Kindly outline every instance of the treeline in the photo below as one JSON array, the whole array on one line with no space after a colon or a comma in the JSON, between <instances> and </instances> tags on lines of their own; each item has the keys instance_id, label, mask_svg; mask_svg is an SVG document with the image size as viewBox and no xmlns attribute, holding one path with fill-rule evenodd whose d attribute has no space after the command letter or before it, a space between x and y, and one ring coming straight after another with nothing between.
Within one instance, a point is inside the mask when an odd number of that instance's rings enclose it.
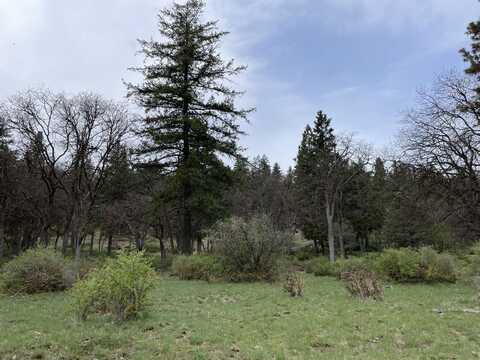
<instances>
[{"instance_id":1,"label":"treeline","mask_svg":"<svg viewBox=\"0 0 480 360\"><path fill-rule=\"evenodd\" d=\"M139 249L144 249L148 240L157 242L162 254L208 251L209 245L204 240L207 230L220 220L234 216L246 218L267 214L277 229L299 232L317 252L329 255L331 261L355 251L372 251L390 247L416 247L430 245L442 250L460 248L478 240L480 231L480 125L478 27L474 23L468 28L473 41L472 50L461 51L471 65L466 75L451 75L441 78L431 91L419 93L419 105L407 115L395 158L376 157L371 148L351 137L337 134L329 117L321 111L304 131L294 166L284 170L264 156L246 160L238 143L241 123L253 109L238 109L235 100L242 92L228 87L229 80L246 69L222 58L217 49L226 33L217 29L216 22L202 22L204 2L197 0L162 10L159 16L160 41L139 41L145 60L143 67L134 69L143 75L141 84L126 84L128 94L145 113L140 120L127 110L127 106L90 93L69 96L44 90L30 90L5 99L0 106L0 258L38 246L54 246L80 258L82 249L94 251L94 245L109 253L119 239L128 240Z\"/></svg>"}]
</instances>

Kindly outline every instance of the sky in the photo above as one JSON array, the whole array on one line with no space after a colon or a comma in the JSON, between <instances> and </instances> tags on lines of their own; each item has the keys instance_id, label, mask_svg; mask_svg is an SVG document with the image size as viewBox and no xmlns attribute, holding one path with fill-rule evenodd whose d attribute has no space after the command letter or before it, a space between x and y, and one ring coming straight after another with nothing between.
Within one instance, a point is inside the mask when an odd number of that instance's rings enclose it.
<instances>
[{"instance_id":1,"label":"sky","mask_svg":"<svg viewBox=\"0 0 480 360\"><path fill-rule=\"evenodd\" d=\"M316 112L322 110L332 118L332 125L338 133L351 133L361 140L372 144L380 152L391 144L401 124L403 113L414 105L416 92L422 88L431 86L437 76L452 70L462 71L465 66L458 51L469 44L465 29L469 22L477 19L480 13L480 5L477 0L207 0L206 18L219 20L219 28L230 32L222 44L222 54L248 66L248 70L233 81L233 87L247 92L239 101L240 106L257 108L243 128L249 134L240 140L248 156L265 155L285 169L293 164L305 125L313 122ZM139 78L127 69L143 62L136 39L158 38L156 15L161 8L172 4L172 0L0 0L0 100L28 88L44 87L57 91L72 93L89 90L120 101L125 101L126 90L122 80L135 82Z\"/></svg>"}]
</instances>

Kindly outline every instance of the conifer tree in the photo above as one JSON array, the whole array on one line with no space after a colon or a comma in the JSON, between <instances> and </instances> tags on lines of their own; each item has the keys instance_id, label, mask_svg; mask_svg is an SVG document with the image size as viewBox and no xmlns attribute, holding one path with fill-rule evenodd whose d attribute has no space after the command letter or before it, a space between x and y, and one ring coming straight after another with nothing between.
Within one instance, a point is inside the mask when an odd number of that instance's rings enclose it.
<instances>
[{"instance_id":1,"label":"conifer tree","mask_svg":"<svg viewBox=\"0 0 480 360\"><path fill-rule=\"evenodd\" d=\"M331 120L321 111L317 113L313 128L308 125L303 134L302 141L299 148L295 172L295 190L299 213L297 219L304 235L313 240L317 253L322 248L323 252L325 248L323 239L326 237L328 228L324 214L325 204L324 192L325 190L325 172L335 149L335 138L331 124Z\"/></svg>"},{"instance_id":2,"label":"conifer tree","mask_svg":"<svg viewBox=\"0 0 480 360\"><path fill-rule=\"evenodd\" d=\"M227 86L228 80L245 70L245 66L236 66L232 60L226 62L218 51L221 40L228 34L219 30L215 21L202 22L205 3L200 0L189 0L184 4L175 3L173 7L162 10L158 17L159 32L163 38L159 41L140 41L145 61L144 66L133 69L143 74L144 80L140 85L128 84L129 96L133 96L146 113L140 133L144 140L138 152L142 165L156 167L167 173L174 174L177 180L182 216L182 227L181 252L188 254L192 252L193 225L192 212L192 201L197 190L195 184L204 173L200 170L210 166L218 166L220 154L236 158L239 152L237 141L240 134L239 120L245 120L251 109L247 110L236 108L235 99L241 93Z\"/></svg>"},{"instance_id":3,"label":"conifer tree","mask_svg":"<svg viewBox=\"0 0 480 360\"><path fill-rule=\"evenodd\" d=\"M470 65L466 70L467 75L468 74L476 75L480 74L480 20L475 22L471 22L468 26L467 30L467 34L470 38L472 42L470 51L464 48L460 50L460 51L465 61Z\"/></svg>"},{"instance_id":4,"label":"conifer tree","mask_svg":"<svg viewBox=\"0 0 480 360\"><path fill-rule=\"evenodd\" d=\"M480 82L480 20L469 23L466 34L470 37L471 41L471 45L469 50L464 48L460 50L461 55L462 55L465 62L468 63L468 67L465 70L466 74L474 76ZM475 90L477 95L474 101L474 108L480 106L480 85L476 84Z\"/></svg>"},{"instance_id":5,"label":"conifer tree","mask_svg":"<svg viewBox=\"0 0 480 360\"><path fill-rule=\"evenodd\" d=\"M334 222L339 200L344 187L358 173L349 166L353 154L352 139L347 137L336 137L331 126L331 119L321 111L317 113L313 128L307 127L304 133L297 158L296 177L296 185L303 203L299 205L303 207L305 223L311 228L319 228L322 223L326 224L329 254L330 261L335 262L335 245ZM324 234L319 234L320 238Z\"/></svg>"}]
</instances>

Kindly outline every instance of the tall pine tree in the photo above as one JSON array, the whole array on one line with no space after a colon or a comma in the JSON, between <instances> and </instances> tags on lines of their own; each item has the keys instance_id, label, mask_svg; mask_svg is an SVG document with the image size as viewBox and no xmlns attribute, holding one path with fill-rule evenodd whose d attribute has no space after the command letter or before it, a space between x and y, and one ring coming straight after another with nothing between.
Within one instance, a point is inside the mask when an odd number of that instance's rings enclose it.
<instances>
[{"instance_id":1,"label":"tall pine tree","mask_svg":"<svg viewBox=\"0 0 480 360\"><path fill-rule=\"evenodd\" d=\"M323 253L325 250L324 238L326 237L328 228L324 214L325 204L324 192L325 188L324 175L324 170L328 167L329 161L335 149L335 138L331 124L331 120L321 111L317 113L313 128L308 125L303 134L296 161L295 176L295 197L298 204L298 209L297 220L306 237L314 241L315 247L318 253L321 247Z\"/></svg>"},{"instance_id":2,"label":"tall pine tree","mask_svg":"<svg viewBox=\"0 0 480 360\"><path fill-rule=\"evenodd\" d=\"M226 86L229 79L243 71L246 67L234 65L233 60L225 61L221 56L218 49L221 41L227 33L217 29L217 22L202 22L205 5L202 0L189 0L184 4L174 3L173 7L162 10L159 15L159 31L162 37L160 41L140 41L145 59L144 66L134 69L143 75L144 81L139 85L127 84L129 92L145 110L146 114L140 134L144 139L139 151L143 165L156 167L176 177L182 217L181 253L192 253L193 224L192 213L192 205L199 176L204 176L203 168L210 166L220 166L219 155L225 155L233 157L238 156L239 148L236 141L241 133L238 120L245 120L251 109L247 110L236 108L235 99L241 93Z\"/></svg>"},{"instance_id":3,"label":"tall pine tree","mask_svg":"<svg viewBox=\"0 0 480 360\"><path fill-rule=\"evenodd\" d=\"M471 41L470 49L461 48L460 52L468 66L465 71L468 74L476 77L477 81L480 81L480 20L471 23L468 26L466 34L470 37ZM477 95L474 106L476 107L480 106L480 84L477 84L475 90Z\"/></svg>"}]
</instances>

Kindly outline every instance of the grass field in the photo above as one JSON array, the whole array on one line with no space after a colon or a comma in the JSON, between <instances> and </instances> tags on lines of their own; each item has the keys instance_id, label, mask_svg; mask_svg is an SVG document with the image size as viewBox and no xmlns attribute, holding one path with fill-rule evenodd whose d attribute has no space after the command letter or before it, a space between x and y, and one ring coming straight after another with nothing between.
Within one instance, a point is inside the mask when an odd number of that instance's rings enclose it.
<instances>
[{"instance_id":1,"label":"grass field","mask_svg":"<svg viewBox=\"0 0 480 360\"><path fill-rule=\"evenodd\" d=\"M306 297L295 300L282 291L281 285L255 284L210 284L202 282L184 282L165 277L160 279L153 293L150 310L139 319L121 324L114 323L107 317L97 317L83 323L75 320L69 312L69 299L66 293L38 295L18 298L0 297L0 359L234 359L480 359L480 314L463 311L478 307L473 290L465 285L394 285L386 287L384 303L361 302L348 296L341 283L332 278L316 278L307 276Z\"/></svg>"}]
</instances>

